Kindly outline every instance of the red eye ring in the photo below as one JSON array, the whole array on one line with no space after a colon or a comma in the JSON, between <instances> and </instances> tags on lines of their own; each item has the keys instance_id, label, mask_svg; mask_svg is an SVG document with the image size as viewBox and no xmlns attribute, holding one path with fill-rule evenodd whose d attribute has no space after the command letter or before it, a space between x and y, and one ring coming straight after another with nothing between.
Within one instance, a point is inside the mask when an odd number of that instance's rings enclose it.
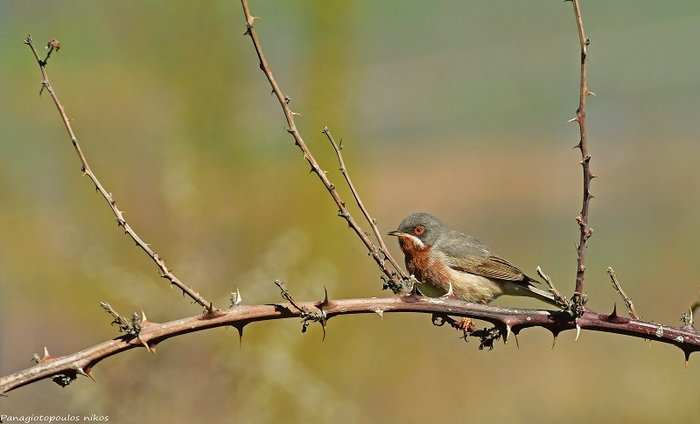
<instances>
[{"instance_id":1,"label":"red eye ring","mask_svg":"<svg viewBox=\"0 0 700 424\"><path fill-rule=\"evenodd\" d=\"M425 231L425 227L422 225L417 225L414 229L413 231L417 236L421 236Z\"/></svg>"}]
</instances>

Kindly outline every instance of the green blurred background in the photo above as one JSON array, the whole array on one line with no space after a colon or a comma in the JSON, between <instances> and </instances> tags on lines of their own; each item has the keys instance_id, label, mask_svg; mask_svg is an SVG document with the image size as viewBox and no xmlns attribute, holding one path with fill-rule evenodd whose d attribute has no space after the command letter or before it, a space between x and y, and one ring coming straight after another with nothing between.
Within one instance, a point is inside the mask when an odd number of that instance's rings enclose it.
<instances>
[{"instance_id":1,"label":"green blurred background","mask_svg":"<svg viewBox=\"0 0 700 424\"><path fill-rule=\"evenodd\" d=\"M238 286L247 304L280 301L273 279L282 279L299 299L319 299L325 285L332 297L383 296L378 271L296 149L247 39L240 4L234 1L58 2L3 0L0 9L0 376L29 366L32 353L46 346L55 355L70 353L117 335L98 303L104 299L124 314L142 310L156 323L199 312L161 279L151 261L118 230L109 210L85 178L49 96L39 98L40 74L23 39L30 32L38 45L55 36L64 46L50 61L49 77L65 105L94 171L113 194L132 226L165 258L176 274L221 306ZM291 99L304 138L338 187L342 185L333 153L320 131L326 124L343 143L348 168L383 232L394 228L406 214L430 211L453 226L489 242L497 252L531 273L540 264L568 294L573 287L581 179L576 124L567 124L578 104L578 42L571 4L552 1L291 1L251 0L258 31L278 81ZM403 315L334 318L324 343L316 326L303 336L295 319L250 325L241 349L234 329L219 329L161 343L155 356L135 350L100 363L94 370L97 385L83 377L64 390L47 380L18 390L0 401L2 414L107 414L112 422L290 421L387 422L466 421L491 422L693 422L698 418L700 364L694 356L686 370L679 349L620 336L584 332L576 343L568 331L551 351L551 334L539 329L522 332L519 346L498 344L493 352L477 351L477 342L462 343L453 330L433 327L428 316ZM589 129L594 179L587 289L592 309L607 311L618 301L604 271L611 264L645 319L674 324L697 295L699 282L700 134L700 5L685 1L583 2L585 26L591 39ZM496 304L541 307L536 301L501 297ZM387 240L398 257L395 240Z\"/></svg>"}]
</instances>

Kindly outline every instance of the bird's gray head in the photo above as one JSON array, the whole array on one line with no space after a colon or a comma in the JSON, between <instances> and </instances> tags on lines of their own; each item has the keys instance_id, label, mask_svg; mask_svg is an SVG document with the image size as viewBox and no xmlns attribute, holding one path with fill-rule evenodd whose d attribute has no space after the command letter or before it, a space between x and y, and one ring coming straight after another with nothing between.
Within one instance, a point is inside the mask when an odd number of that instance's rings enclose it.
<instances>
[{"instance_id":1,"label":"bird's gray head","mask_svg":"<svg viewBox=\"0 0 700 424\"><path fill-rule=\"evenodd\" d=\"M397 230L390 232L389 235L402 237L408 237L416 241L418 245L431 246L443 235L448 233L449 229L445 224L435 217L426 213L414 213L405 218L400 224Z\"/></svg>"}]
</instances>

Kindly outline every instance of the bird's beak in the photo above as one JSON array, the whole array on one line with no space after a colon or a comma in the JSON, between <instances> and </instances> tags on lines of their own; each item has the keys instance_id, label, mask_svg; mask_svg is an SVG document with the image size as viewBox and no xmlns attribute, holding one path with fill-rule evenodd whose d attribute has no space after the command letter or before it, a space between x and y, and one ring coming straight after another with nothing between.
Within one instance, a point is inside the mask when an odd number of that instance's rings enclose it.
<instances>
[{"instance_id":1,"label":"bird's beak","mask_svg":"<svg viewBox=\"0 0 700 424\"><path fill-rule=\"evenodd\" d=\"M402 232L397 230L395 230L388 233L387 234L387 235L392 236L399 236L405 233Z\"/></svg>"}]
</instances>

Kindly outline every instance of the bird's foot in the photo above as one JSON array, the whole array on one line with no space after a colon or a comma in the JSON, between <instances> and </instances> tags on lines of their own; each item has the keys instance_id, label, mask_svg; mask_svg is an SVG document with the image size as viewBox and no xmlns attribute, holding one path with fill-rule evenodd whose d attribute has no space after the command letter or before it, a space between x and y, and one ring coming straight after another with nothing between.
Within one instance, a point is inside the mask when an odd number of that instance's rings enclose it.
<instances>
[{"instance_id":1,"label":"bird's foot","mask_svg":"<svg viewBox=\"0 0 700 424\"><path fill-rule=\"evenodd\" d=\"M441 298L446 299L455 298L452 282L449 283L448 291L444 294L441 297Z\"/></svg>"},{"instance_id":2,"label":"bird's foot","mask_svg":"<svg viewBox=\"0 0 700 424\"><path fill-rule=\"evenodd\" d=\"M462 331L466 334L473 332L476 328L476 324L474 322L471 318L462 318L457 324L457 329L458 329Z\"/></svg>"}]
</instances>

